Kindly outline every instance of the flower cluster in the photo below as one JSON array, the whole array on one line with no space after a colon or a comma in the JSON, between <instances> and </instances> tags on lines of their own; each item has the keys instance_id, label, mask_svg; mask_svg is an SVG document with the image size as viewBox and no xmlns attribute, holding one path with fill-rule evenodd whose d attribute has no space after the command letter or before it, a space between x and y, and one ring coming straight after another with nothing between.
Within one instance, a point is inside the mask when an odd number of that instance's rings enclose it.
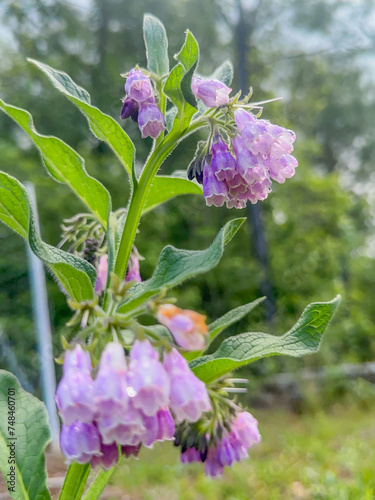
<instances>
[{"instance_id":1,"label":"flower cluster","mask_svg":"<svg viewBox=\"0 0 375 500\"><path fill-rule=\"evenodd\" d=\"M173 336L176 343L184 349L193 351L196 350L202 350L205 346L205 342L208 332L208 328L205 321L206 317L192 310L183 310L172 304L163 304L159 306L157 313L157 321L167 327Z\"/></svg>"},{"instance_id":2,"label":"flower cluster","mask_svg":"<svg viewBox=\"0 0 375 500\"><path fill-rule=\"evenodd\" d=\"M159 354L148 340L138 341L134 343L127 361L123 346L116 342L108 343L102 353L95 380L92 376L91 356L79 345L65 354L63 376L56 391L56 402L63 424L60 439L61 450L69 461L99 465L106 468L118 462L118 445L126 455L137 455L141 445L151 447L155 441L170 440L174 439L175 423L183 421L194 422L200 418L203 412L209 411L211 407L206 387L190 370L184 358L174 349L164 354L163 363L159 358Z\"/></svg>"},{"instance_id":3,"label":"flower cluster","mask_svg":"<svg viewBox=\"0 0 375 500\"><path fill-rule=\"evenodd\" d=\"M230 466L236 461L240 461L248 457L248 451L252 446L260 441L261 437L258 428L258 422L249 412L244 411L237 413L231 424L230 430L224 430L223 435L219 438L211 442L208 437L205 441L204 446L199 449L195 447L188 447L184 449L181 454L181 463L202 462L205 464L205 474L212 476L222 475L225 466Z\"/></svg>"},{"instance_id":4,"label":"flower cluster","mask_svg":"<svg viewBox=\"0 0 375 500\"><path fill-rule=\"evenodd\" d=\"M226 204L227 208L244 208L249 200L253 204L266 199L271 190L272 180L281 183L294 175L298 162L292 154L295 135L292 131L271 123L266 120L257 118L251 113L240 107L234 111L230 108L229 97L230 88L216 80L204 80L197 78L193 78L192 87L193 93L203 101L209 107L229 106L228 111L230 117L234 118L233 123L226 132L227 137L233 137L229 148L216 128L212 142L204 147L200 144L196 155L188 170L189 179L197 178L198 183L203 184L203 193L208 206L222 206Z\"/></svg>"},{"instance_id":5,"label":"flower cluster","mask_svg":"<svg viewBox=\"0 0 375 500\"><path fill-rule=\"evenodd\" d=\"M134 69L130 71L125 84L125 90L126 96L123 102L123 106L120 115L122 119L131 118L138 123L139 128L141 132L142 138L151 137L155 139L159 136L160 132L165 129L165 120L163 115L156 103L151 82L149 78L138 69Z\"/></svg>"}]
</instances>

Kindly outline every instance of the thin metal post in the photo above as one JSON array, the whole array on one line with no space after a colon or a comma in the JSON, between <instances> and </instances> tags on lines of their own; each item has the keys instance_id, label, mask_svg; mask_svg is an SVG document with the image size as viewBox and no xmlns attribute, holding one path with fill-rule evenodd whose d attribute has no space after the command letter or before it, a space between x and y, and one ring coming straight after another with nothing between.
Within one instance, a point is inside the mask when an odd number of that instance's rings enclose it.
<instances>
[{"instance_id":1,"label":"thin metal post","mask_svg":"<svg viewBox=\"0 0 375 500\"><path fill-rule=\"evenodd\" d=\"M44 270L42 262L38 259L27 245L28 262L32 300L34 321L37 333L37 340L40 362L40 368L43 396L44 401L48 412L52 438L52 445L54 449L58 449L59 445L59 420L57 414L55 402L56 380L52 343L51 330ZM26 181L25 186L29 195L34 214L36 228L39 232L39 223L34 185Z\"/></svg>"}]
</instances>

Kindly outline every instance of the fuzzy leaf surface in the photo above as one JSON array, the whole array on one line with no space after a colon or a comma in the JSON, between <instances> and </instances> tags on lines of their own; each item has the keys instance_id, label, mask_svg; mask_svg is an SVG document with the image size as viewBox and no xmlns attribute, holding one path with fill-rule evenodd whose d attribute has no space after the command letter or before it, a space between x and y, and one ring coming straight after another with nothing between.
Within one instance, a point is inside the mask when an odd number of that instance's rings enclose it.
<instances>
[{"instance_id":1,"label":"fuzzy leaf surface","mask_svg":"<svg viewBox=\"0 0 375 500\"><path fill-rule=\"evenodd\" d=\"M49 245L42 241L35 225L34 218L29 198L26 190L22 184L15 178L0 171L0 220L26 240L37 257L43 261L60 282L69 296L74 300L79 302L92 299L94 295L93 288L96 278L96 271L94 267L86 261L62 250Z\"/></svg>"},{"instance_id":2,"label":"fuzzy leaf surface","mask_svg":"<svg viewBox=\"0 0 375 500\"><path fill-rule=\"evenodd\" d=\"M15 491L9 491L11 498L18 500L51 500L46 484L47 476L46 472L44 452L47 445L50 440L50 432L47 412L43 403L22 388L14 375L0 369L0 469L6 479L11 467L15 467ZM14 413L15 423L9 423L8 405L14 403L15 409ZM10 445L14 440L15 463L7 463L10 456ZM8 395L8 389L14 389L14 395ZM11 432L15 433L12 438Z\"/></svg>"},{"instance_id":3,"label":"fuzzy leaf surface","mask_svg":"<svg viewBox=\"0 0 375 500\"><path fill-rule=\"evenodd\" d=\"M219 262L223 254L224 247L233 237L246 219L240 218L230 221L221 229L211 246L206 249L201 251L178 249L172 246L168 246L163 249L160 255L153 274L150 279L135 285L130 290L131 298L120 306L119 311L124 312L133 309L146 300L160 292L164 288L171 288L194 276L208 271L216 266Z\"/></svg>"},{"instance_id":4,"label":"fuzzy leaf surface","mask_svg":"<svg viewBox=\"0 0 375 500\"><path fill-rule=\"evenodd\" d=\"M89 93L73 81L69 75L64 72L55 69L39 61L29 58L28 61L34 65L44 73L49 79L56 89L66 96L70 101L74 103L87 119L91 130L96 137L105 142L113 151L125 168L130 177L135 150L133 143L129 137L117 121L91 104L91 99Z\"/></svg>"},{"instance_id":5,"label":"fuzzy leaf surface","mask_svg":"<svg viewBox=\"0 0 375 500\"><path fill-rule=\"evenodd\" d=\"M226 339L214 353L197 358L190 363L190 367L197 377L207 383L214 381L229 372L264 357L280 354L295 357L299 357L317 352L319 348L324 333L342 298L338 296L329 302L312 303L306 307L297 323L288 332L281 336L276 336L258 332L248 332Z\"/></svg>"}]
</instances>

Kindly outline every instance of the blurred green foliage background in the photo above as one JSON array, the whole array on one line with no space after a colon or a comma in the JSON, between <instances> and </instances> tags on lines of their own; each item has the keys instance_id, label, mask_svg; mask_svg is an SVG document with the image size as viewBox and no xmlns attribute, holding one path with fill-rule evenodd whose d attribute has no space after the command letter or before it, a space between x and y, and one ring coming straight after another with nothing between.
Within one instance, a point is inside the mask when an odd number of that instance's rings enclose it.
<instances>
[{"instance_id":1,"label":"blurred green foliage background","mask_svg":"<svg viewBox=\"0 0 375 500\"><path fill-rule=\"evenodd\" d=\"M137 64L146 65L141 25L144 11L157 15L166 25L170 43L170 57L178 51L183 42L185 29L190 28L201 47L200 72L208 75L226 58L232 59L235 69L234 92L239 88L239 51L245 35L247 45L246 64L255 101L283 95L284 100L265 105L263 117L297 131L296 154L300 164L295 177L276 189L261 206L261 219L268 250L268 265L263 267L256 252L251 214L207 207L199 197L175 199L144 218L136 245L145 259L141 264L142 278L149 277L163 246L168 243L187 248L205 248L224 223L235 216L250 215L249 223L227 248L223 260L213 272L192 280L176 290L179 306L205 312L211 321L230 309L261 296L266 279L271 293L267 311L261 307L235 327L239 331L266 331L282 334L293 324L309 302L332 299L337 292L343 294L343 304L327 334L320 354L303 360L272 358L256 363L249 369L254 376L318 365L373 360L375 349L375 318L374 314L375 268L374 210L375 104L374 82L375 74L375 5L370 1L347 2L342 0L307 2L281 0L277 2L224 0L139 0L135 2L121 0L81 0L77 2L58 0L3 0L0 5L0 96L7 102L30 110L40 132L61 137L86 158L87 170L111 190L115 209L127 203L129 191L124 171L110 151L90 134L84 117L24 59L31 56L64 71L91 93L93 103L117 119L119 115L124 81L119 75ZM27 378L39 394L40 383L24 243L2 225L0 229L0 324L4 339L8 339ZM42 234L46 241L55 244L59 241L61 220L81 211L82 207L65 186L56 184L45 172L37 152L23 133L6 116L0 115L0 168L23 181L30 180L36 185ZM59 337L70 314L63 296L50 278L48 284L50 311L54 334L55 354L59 353ZM186 168L194 153L197 135L186 140L168 160L163 168L165 172ZM123 124L137 146L137 167L146 157L151 143L141 140L136 126L130 122ZM9 370L9 358L1 356L0 367Z\"/></svg>"}]
</instances>

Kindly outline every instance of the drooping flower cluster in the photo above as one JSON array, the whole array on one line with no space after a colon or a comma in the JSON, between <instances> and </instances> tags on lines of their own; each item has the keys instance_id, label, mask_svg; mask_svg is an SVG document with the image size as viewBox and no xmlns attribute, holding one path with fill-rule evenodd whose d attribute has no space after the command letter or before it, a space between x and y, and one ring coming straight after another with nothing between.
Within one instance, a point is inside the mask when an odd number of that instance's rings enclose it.
<instances>
[{"instance_id":1,"label":"drooping flower cluster","mask_svg":"<svg viewBox=\"0 0 375 500\"><path fill-rule=\"evenodd\" d=\"M271 190L272 180L281 183L293 176L298 163L292 154L295 135L292 131L258 118L241 108L234 112L237 133L231 141L232 153L219 133L215 134L211 150L202 156L197 156L193 161L188 172L188 177L191 179L195 177L199 183L203 184L203 193L208 206L222 206L226 204L227 208L244 208L249 200L252 204L265 200Z\"/></svg>"},{"instance_id":2,"label":"drooping flower cluster","mask_svg":"<svg viewBox=\"0 0 375 500\"><path fill-rule=\"evenodd\" d=\"M193 422L199 419L203 412L209 411L211 407L206 387L190 370L184 358L174 349L164 355L163 363L159 358L159 354L148 340L141 341L137 340L132 347L128 361L121 345L115 342L108 343L101 356L98 371L93 380L90 354L79 345L66 353L63 368L63 376L56 391L56 402L63 424L60 439L61 450L69 461L99 465L107 469L118 461L118 444L122 447L123 453L137 455L141 445L151 447L155 441L173 440L175 428L174 417L177 422L185 421Z\"/></svg>"},{"instance_id":3,"label":"drooping flower cluster","mask_svg":"<svg viewBox=\"0 0 375 500\"><path fill-rule=\"evenodd\" d=\"M165 120L163 115L156 103L151 82L149 78L138 69L134 69L130 71L125 84L125 91L126 95L121 112L121 118L125 119L129 117L133 120L137 122L143 139L149 136L155 139L159 136L160 132L165 129Z\"/></svg>"},{"instance_id":4,"label":"drooping flower cluster","mask_svg":"<svg viewBox=\"0 0 375 500\"><path fill-rule=\"evenodd\" d=\"M183 310L172 304L163 304L159 306L157 314L157 320L169 329L174 338L175 342L184 349L193 351L196 350L200 350L204 349L206 337L208 333L208 328L205 321L206 317L192 310Z\"/></svg>"},{"instance_id":5,"label":"drooping flower cluster","mask_svg":"<svg viewBox=\"0 0 375 500\"><path fill-rule=\"evenodd\" d=\"M222 437L210 442L208 437L204 446L199 449L195 447L188 447L184 449L181 454L181 463L202 462L205 466L205 472L207 475L214 476L222 475L225 466L230 466L236 461L240 461L248 457L248 451L252 446L260 441L261 437L258 428L258 422L249 412L244 411L237 413L231 424L230 430L224 430Z\"/></svg>"}]
</instances>

